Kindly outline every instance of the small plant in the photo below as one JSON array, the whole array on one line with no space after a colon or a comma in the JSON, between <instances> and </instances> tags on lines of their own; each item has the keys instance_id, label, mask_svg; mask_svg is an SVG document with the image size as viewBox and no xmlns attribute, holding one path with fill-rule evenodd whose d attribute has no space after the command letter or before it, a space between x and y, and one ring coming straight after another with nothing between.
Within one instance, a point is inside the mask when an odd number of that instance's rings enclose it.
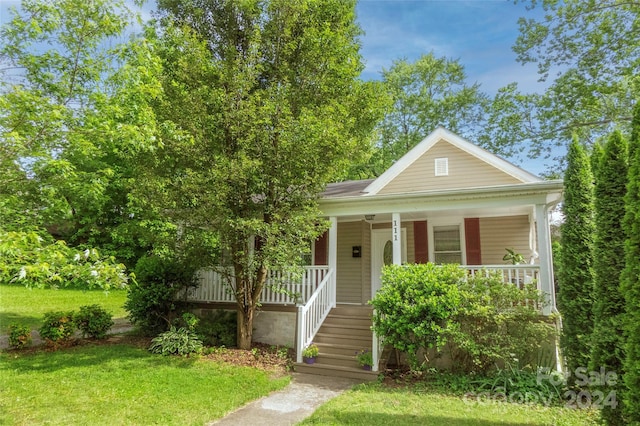
<instances>
[{"instance_id":1,"label":"small plant","mask_svg":"<svg viewBox=\"0 0 640 426\"><path fill-rule=\"evenodd\" d=\"M165 355L174 355L187 356L194 353L198 354L202 353L203 347L202 341L200 341L195 333L183 327L177 329L172 325L169 330L162 333L153 339L149 349L150 352Z\"/></svg>"},{"instance_id":2,"label":"small plant","mask_svg":"<svg viewBox=\"0 0 640 426\"><path fill-rule=\"evenodd\" d=\"M9 334L9 347L17 349L21 349L31 345L32 342L31 331L29 327L20 325L15 323L11 323L8 328Z\"/></svg>"},{"instance_id":3,"label":"small plant","mask_svg":"<svg viewBox=\"0 0 640 426\"><path fill-rule=\"evenodd\" d=\"M503 261L507 261L511 263L513 265L517 265L524 262L524 257L522 254L516 253L514 249L510 249L508 248L504 250L508 251L506 252L508 253L503 256Z\"/></svg>"},{"instance_id":4,"label":"small plant","mask_svg":"<svg viewBox=\"0 0 640 426\"><path fill-rule=\"evenodd\" d=\"M97 304L92 305L81 306L78 313L74 314L73 318L76 326L82 333L83 337L88 337L96 339L104 339L107 335L107 333L114 323L111 314Z\"/></svg>"},{"instance_id":5,"label":"small plant","mask_svg":"<svg viewBox=\"0 0 640 426\"><path fill-rule=\"evenodd\" d=\"M187 326L178 328L171 326L169 330L160 334L160 335L153 339L149 349L151 352L165 355L169 355L173 354L182 356L186 356L194 353L199 354L203 352L203 344L194 331L199 321L197 317L190 313L183 313L181 321Z\"/></svg>"},{"instance_id":6,"label":"small plant","mask_svg":"<svg viewBox=\"0 0 640 426\"><path fill-rule=\"evenodd\" d=\"M43 324L39 331L41 337L50 343L55 343L63 341L68 341L72 336L75 330L75 325L73 320L74 314L71 310L71 312L49 312L44 314L44 319Z\"/></svg>"},{"instance_id":7,"label":"small plant","mask_svg":"<svg viewBox=\"0 0 640 426\"><path fill-rule=\"evenodd\" d=\"M363 367L372 367L373 365L373 361L372 352L368 349L363 349L357 352L356 353L356 358L358 362L359 365Z\"/></svg>"},{"instance_id":8,"label":"small plant","mask_svg":"<svg viewBox=\"0 0 640 426\"><path fill-rule=\"evenodd\" d=\"M304 349L302 353L303 357L308 358L316 358L319 354L319 349L317 345L313 343L311 343Z\"/></svg>"}]
</instances>

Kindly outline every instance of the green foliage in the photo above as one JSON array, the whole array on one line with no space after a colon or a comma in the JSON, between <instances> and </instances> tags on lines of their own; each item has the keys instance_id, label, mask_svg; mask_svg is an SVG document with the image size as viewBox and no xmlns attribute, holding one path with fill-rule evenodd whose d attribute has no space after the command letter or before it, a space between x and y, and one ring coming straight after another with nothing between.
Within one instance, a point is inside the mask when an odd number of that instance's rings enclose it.
<instances>
[{"instance_id":1,"label":"green foliage","mask_svg":"<svg viewBox=\"0 0 640 426\"><path fill-rule=\"evenodd\" d=\"M608 139L596 173L595 199L596 236L594 246L594 270L595 274L594 297L594 323L590 369L596 371L603 367L608 371L613 371L619 374L623 371L624 348L623 333L623 318L625 303L620 287L621 274L625 266L625 254L624 250L626 235L622 224L625 214L625 206L624 199L626 191L628 163L627 144L620 133L616 131ZM603 417L608 424L622 424L621 410L606 406L602 411ZM617 389L617 386L607 386L602 389L605 394Z\"/></svg>"},{"instance_id":2,"label":"green foliage","mask_svg":"<svg viewBox=\"0 0 640 426\"><path fill-rule=\"evenodd\" d=\"M101 256L96 249L87 249L83 251L68 247L63 241L52 242L46 240L34 231L28 232L6 232L0 231L0 282L7 283L14 283L30 287L44 288L49 287L68 287L86 289L100 288L104 290L124 288L128 280L124 265L118 263L111 257Z\"/></svg>"},{"instance_id":3,"label":"green foliage","mask_svg":"<svg viewBox=\"0 0 640 426\"><path fill-rule=\"evenodd\" d=\"M51 343L63 343L71 339L75 330L75 325L73 319L75 313L71 312L51 312L45 313L42 325L39 330L40 337Z\"/></svg>"},{"instance_id":4,"label":"green foliage","mask_svg":"<svg viewBox=\"0 0 640 426\"><path fill-rule=\"evenodd\" d=\"M9 347L17 349L22 349L31 345L32 343L31 330L29 327L21 325L15 323L11 323L8 328L8 337Z\"/></svg>"},{"instance_id":5,"label":"green foliage","mask_svg":"<svg viewBox=\"0 0 640 426\"><path fill-rule=\"evenodd\" d=\"M355 353L355 356L357 361L360 366L369 366L369 367L373 366L373 358L372 353L370 349L363 349Z\"/></svg>"},{"instance_id":6,"label":"green foliage","mask_svg":"<svg viewBox=\"0 0 640 426\"><path fill-rule=\"evenodd\" d=\"M134 324L138 326L144 334L153 335L167 329L177 314L179 309L176 300L181 292L194 285L195 270L190 266L186 266L183 262L154 255L150 255L141 258L136 264L135 271L136 280L130 284L125 308L129 311L129 317Z\"/></svg>"},{"instance_id":7,"label":"green foliage","mask_svg":"<svg viewBox=\"0 0 640 426\"><path fill-rule=\"evenodd\" d=\"M153 339L149 349L153 353L165 355L174 355L187 356L193 354L198 354L202 353L203 347L202 341L200 340L195 332L195 328L199 320L191 313L184 313L182 319L186 326L178 328L172 325L169 330L162 333Z\"/></svg>"},{"instance_id":8,"label":"green foliage","mask_svg":"<svg viewBox=\"0 0 640 426\"><path fill-rule=\"evenodd\" d=\"M640 17L640 6L635 2L620 2L615 0L581 1L532 0L524 2L544 9L544 15L537 19L519 18L520 34L514 47L520 62L538 64L540 78L552 80L545 93L525 96L528 100L521 113L521 127L526 130L518 140L532 140L530 154L551 154L553 146L562 141L569 141L573 134L577 134L580 140L592 143L600 137L604 137L615 127L628 131L640 82L637 77L637 69L640 58L640 37L635 28Z\"/></svg>"},{"instance_id":9,"label":"green foliage","mask_svg":"<svg viewBox=\"0 0 640 426\"><path fill-rule=\"evenodd\" d=\"M313 343L311 343L305 348L304 348L302 353L303 357L310 358L314 358L318 356L319 354L319 349L317 345Z\"/></svg>"},{"instance_id":10,"label":"green foliage","mask_svg":"<svg viewBox=\"0 0 640 426\"><path fill-rule=\"evenodd\" d=\"M513 265L517 265L523 262L524 262L524 256L521 254L514 251L514 249L506 248L507 253L504 255L502 260L510 262Z\"/></svg>"},{"instance_id":11,"label":"green foliage","mask_svg":"<svg viewBox=\"0 0 640 426\"><path fill-rule=\"evenodd\" d=\"M235 347L237 334L237 312L217 310L215 311L209 311L201 317L196 329L197 334L206 346L214 346Z\"/></svg>"},{"instance_id":12,"label":"green foliage","mask_svg":"<svg viewBox=\"0 0 640 426\"><path fill-rule=\"evenodd\" d=\"M95 304L93 305L81 306L78 312L74 313L73 320L76 326L82 332L83 338L88 336L95 339L104 339L107 335L107 333L113 325L112 315L99 305Z\"/></svg>"},{"instance_id":13,"label":"green foliage","mask_svg":"<svg viewBox=\"0 0 640 426\"><path fill-rule=\"evenodd\" d=\"M627 191L625 201L625 209L624 226L627 238L625 246L625 268L622 275L621 290L625 297L626 309L624 318L625 344L626 358L624 364L624 381L627 389L624 394L626 420L632 423L640 423L640 281L640 103L637 103L634 112L633 130L629 148L629 165Z\"/></svg>"},{"instance_id":14,"label":"green foliage","mask_svg":"<svg viewBox=\"0 0 640 426\"><path fill-rule=\"evenodd\" d=\"M385 343L407 353L411 367L416 370L421 368L422 363L418 361L418 350L434 347L440 348L447 342L442 330L449 329L462 300L459 286L464 282L465 272L456 265L451 264L439 266L429 263L402 266L398 265L389 265L382 269L382 287L371 302L374 308L373 328L378 335L384 337Z\"/></svg>"},{"instance_id":15,"label":"green foliage","mask_svg":"<svg viewBox=\"0 0 640 426\"><path fill-rule=\"evenodd\" d=\"M562 209L565 219L561 227L561 238L562 250L560 254L561 267L558 272L558 306L563 318L563 328L560 340L563 355L569 371L574 371L579 367L588 366L591 349L591 333L593 329L593 258L595 226L594 220L593 177L590 171L590 163L583 147L574 139L569 148L567 159L568 164L564 179L565 185L565 195Z\"/></svg>"},{"instance_id":16,"label":"green foliage","mask_svg":"<svg viewBox=\"0 0 640 426\"><path fill-rule=\"evenodd\" d=\"M536 368L539 354L556 334L555 324L539 314L545 302L544 297L534 284L525 284L522 289L514 285L504 283L501 274L491 274L483 277L478 274L460 283L461 301L458 309L446 329L441 332L449 344L450 353L455 368L463 372L486 374L497 365L508 365L515 360L521 365Z\"/></svg>"},{"instance_id":17,"label":"green foliage","mask_svg":"<svg viewBox=\"0 0 640 426\"><path fill-rule=\"evenodd\" d=\"M467 77L463 66L457 60L436 57L433 53L423 55L411 63L404 59L394 61L391 67L382 71L383 86L392 102L392 106L378 127L379 139L376 143L372 156L366 164L359 165L352 170L352 177L360 179L378 176L409 150L440 125L451 131L470 137L476 137L484 127L483 117L488 101L487 95L481 92L479 84L468 85L466 81Z\"/></svg>"},{"instance_id":18,"label":"green foliage","mask_svg":"<svg viewBox=\"0 0 640 426\"><path fill-rule=\"evenodd\" d=\"M377 83L362 82L359 78L363 65L358 51L360 30L355 21L355 1L333 0L320 2L307 0L293 2L284 0L211 2L202 0L184 2L164 0L159 2L160 28L146 31L152 54L163 66L157 76L164 92L152 101L162 146L149 155L147 179L137 188L135 198L144 199L160 214L174 221L212 230L220 237L220 249L226 254L235 274L233 293L238 303L238 345L245 349L250 348L254 314L268 270L284 270L299 263L310 248L308 243L323 233L326 223L318 224L317 196L328 183L344 176L352 162L361 160L368 150L373 127L381 114L377 102L382 96Z\"/></svg>"}]
</instances>

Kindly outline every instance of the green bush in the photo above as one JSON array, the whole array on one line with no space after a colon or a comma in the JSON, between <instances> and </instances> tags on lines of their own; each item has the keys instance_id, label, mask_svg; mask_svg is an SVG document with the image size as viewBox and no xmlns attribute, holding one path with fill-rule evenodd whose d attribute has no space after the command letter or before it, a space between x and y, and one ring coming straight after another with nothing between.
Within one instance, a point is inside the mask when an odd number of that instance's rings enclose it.
<instances>
[{"instance_id":1,"label":"green bush","mask_svg":"<svg viewBox=\"0 0 640 426\"><path fill-rule=\"evenodd\" d=\"M401 351L406 352L412 369L420 369L423 363L418 361L418 351L433 347L440 348L447 342L443 330L450 328L453 316L457 313L461 301L460 284L465 280L465 272L456 265L445 265L439 266L430 263L426 264L415 264L403 266L395 265L385 266L382 275L382 287L371 302L374 307L373 328L377 334L384 337L386 343Z\"/></svg>"},{"instance_id":2,"label":"green bush","mask_svg":"<svg viewBox=\"0 0 640 426\"><path fill-rule=\"evenodd\" d=\"M192 313L184 313L181 320L186 324L184 327L177 328L172 325L169 330L162 333L153 339L149 349L152 353L156 353L164 355L175 355L186 356L195 353L199 354L202 353L203 347L202 341L198 337L194 330L199 320Z\"/></svg>"},{"instance_id":3,"label":"green bush","mask_svg":"<svg viewBox=\"0 0 640 426\"><path fill-rule=\"evenodd\" d=\"M485 374L497 365L507 366L515 360L521 365L537 367L538 356L545 342L550 342L557 332L555 325L551 319L540 316L540 310L544 303L543 297L533 284L526 284L522 290L516 286L504 283L501 274L492 274L486 277L478 275L460 283L462 301L456 314L443 334L449 345L450 354L454 365L459 371Z\"/></svg>"},{"instance_id":4,"label":"green bush","mask_svg":"<svg viewBox=\"0 0 640 426\"><path fill-rule=\"evenodd\" d=\"M9 347L17 349L21 349L31 345L32 341L31 332L30 327L21 325L15 323L11 323L8 328L9 336L8 335Z\"/></svg>"},{"instance_id":5,"label":"green bush","mask_svg":"<svg viewBox=\"0 0 640 426\"><path fill-rule=\"evenodd\" d=\"M74 314L72 311L66 312L48 312L44 314L43 324L39 331L41 338L54 343L67 341L72 337L75 330L75 327L73 319Z\"/></svg>"},{"instance_id":6,"label":"green bush","mask_svg":"<svg viewBox=\"0 0 640 426\"><path fill-rule=\"evenodd\" d=\"M210 346L216 346L235 347L237 335L237 313L234 311L228 311L219 310L215 311L210 311L203 315L199 323L196 328L196 332L205 345Z\"/></svg>"},{"instance_id":7,"label":"green bush","mask_svg":"<svg viewBox=\"0 0 640 426\"><path fill-rule=\"evenodd\" d=\"M93 305L81 306L78 312L74 314L74 322L76 326L82 333L84 337L89 337L97 339L102 339L106 337L109 330L113 325L112 315L100 306L96 304Z\"/></svg>"},{"instance_id":8,"label":"green bush","mask_svg":"<svg viewBox=\"0 0 640 426\"><path fill-rule=\"evenodd\" d=\"M166 330L179 313L176 298L182 290L195 285L194 269L179 262L170 260L154 255L141 257L137 263L134 271L136 278L135 282L130 284L125 308L129 311L129 319L139 327L145 335L154 335Z\"/></svg>"}]
</instances>

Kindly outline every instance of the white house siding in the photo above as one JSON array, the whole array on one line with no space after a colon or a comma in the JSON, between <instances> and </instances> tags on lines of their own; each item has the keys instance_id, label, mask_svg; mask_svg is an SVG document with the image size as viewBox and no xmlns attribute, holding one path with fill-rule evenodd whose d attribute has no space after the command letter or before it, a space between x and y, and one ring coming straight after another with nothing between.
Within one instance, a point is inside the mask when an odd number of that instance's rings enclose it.
<instances>
[{"instance_id":1,"label":"white house siding","mask_svg":"<svg viewBox=\"0 0 640 426\"><path fill-rule=\"evenodd\" d=\"M444 140L440 140L424 154L416 160L393 180L380 190L379 194L387 194L475 187L523 183L518 179L500 170L480 159L456 147ZM448 176L435 176L435 158L448 158Z\"/></svg>"},{"instance_id":2,"label":"white house siding","mask_svg":"<svg viewBox=\"0 0 640 426\"><path fill-rule=\"evenodd\" d=\"M529 247L529 233L530 229L529 218L526 214L517 216L495 217L480 218L481 255L483 264L492 265L506 264L502 257L507 253L506 248L512 249L516 252L522 254L525 258L525 262L529 264L529 259L532 254Z\"/></svg>"}]
</instances>

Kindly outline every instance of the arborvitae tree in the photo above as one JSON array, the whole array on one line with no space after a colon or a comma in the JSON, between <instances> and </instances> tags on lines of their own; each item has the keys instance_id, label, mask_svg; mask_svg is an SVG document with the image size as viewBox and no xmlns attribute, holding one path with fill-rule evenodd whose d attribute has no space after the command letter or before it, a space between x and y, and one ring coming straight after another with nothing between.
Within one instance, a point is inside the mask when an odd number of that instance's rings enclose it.
<instances>
[{"instance_id":1,"label":"arborvitae tree","mask_svg":"<svg viewBox=\"0 0 640 426\"><path fill-rule=\"evenodd\" d=\"M590 164L592 176L595 178L598 172L598 166L604 154L603 144L599 141L593 145L590 158Z\"/></svg>"},{"instance_id":2,"label":"arborvitae tree","mask_svg":"<svg viewBox=\"0 0 640 426\"><path fill-rule=\"evenodd\" d=\"M626 309L624 326L626 343L625 345L626 353L624 381L627 388L624 394L626 417L627 421L634 424L640 423L640 102L635 107L632 133L629 145L629 164L627 190L625 201L626 210L624 225L627 237L625 248L625 269L623 273L621 288L626 301Z\"/></svg>"},{"instance_id":3,"label":"arborvitae tree","mask_svg":"<svg viewBox=\"0 0 640 426\"><path fill-rule=\"evenodd\" d=\"M573 372L579 367L587 366L589 361L591 332L593 328L592 306L593 272L593 237L595 233L593 202L593 177L590 170L589 159L584 149L575 138L569 148L567 159L567 169L564 176L565 188L565 199L562 208L565 220L561 228L561 243L560 266L558 293L558 304L563 320L563 328L560 341L568 370Z\"/></svg>"},{"instance_id":4,"label":"arborvitae tree","mask_svg":"<svg viewBox=\"0 0 640 426\"><path fill-rule=\"evenodd\" d=\"M624 357L622 330L622 322L625 302L620 289L620 277L625 264L624 244L625 234L622 224L625 213L625 199L627 176L627 144L619 131L615 131L609 138L604 148L604 153L597 167L595 191L595 203L596 235L594 247L594 270L595 274L594 297L594 326L590 370L597 371L604 367L607 372L614 372L621 376ZM606 404L602 410L603 418L608 425L622 424L622 410L619 404L615 408ZM615 400L619 403L622 396L620 383L613 384L609 383L600 388L606 397L614 390L616 396Z\"/></svg>"}]
</instances>

